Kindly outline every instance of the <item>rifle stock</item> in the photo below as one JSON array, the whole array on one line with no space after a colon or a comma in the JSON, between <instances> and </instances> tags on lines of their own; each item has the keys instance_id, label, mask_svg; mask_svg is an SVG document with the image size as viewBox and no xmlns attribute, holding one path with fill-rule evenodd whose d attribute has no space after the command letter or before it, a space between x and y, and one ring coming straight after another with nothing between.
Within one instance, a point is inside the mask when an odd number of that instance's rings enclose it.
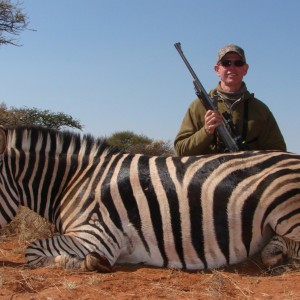
<instances>
[{"instance_id":1,"label":"rifle stock","mask_svg":"<svg viewBox=\"0 0 300 300\"><path fill-rule=\"evenodd\" d=\"M226 116L222 115L223 121L217 128L217 133L221 141L225 147L224 152L233 152L240 151L245 149L241 140L241 136L237 132L237 128L233 128L235 133L229 131L227 125L234 126L230 115L227 112ZM191 74L193 78L193 83L195 88L196 94L202 102L204 106L207 110L212 110L217 111L217 108L210 97L205 90L203 86L182 51L180 43L175 43L174 45L184 62Z\"/></svg>"}]
</instances>

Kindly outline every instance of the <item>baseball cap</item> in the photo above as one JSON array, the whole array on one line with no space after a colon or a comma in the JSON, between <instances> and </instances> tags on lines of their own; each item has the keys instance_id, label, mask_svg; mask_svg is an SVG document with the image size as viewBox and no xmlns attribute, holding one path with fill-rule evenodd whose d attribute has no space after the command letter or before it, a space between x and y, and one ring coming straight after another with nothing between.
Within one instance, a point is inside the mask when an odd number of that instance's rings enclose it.
<instances>
[{"instance_id":1,"label":"baseball cap","mask_svg":"<svg viewBox=\"0 0 300 300\"><path fill-rule=\"evenodd\" d=\"M218 52L217 63L228 53L233 52L238 54L242 59L244 63L246 63L246 59L244 51L242 48L236 45L232 44L222 47Z\"/></svg>"}]
</instances>

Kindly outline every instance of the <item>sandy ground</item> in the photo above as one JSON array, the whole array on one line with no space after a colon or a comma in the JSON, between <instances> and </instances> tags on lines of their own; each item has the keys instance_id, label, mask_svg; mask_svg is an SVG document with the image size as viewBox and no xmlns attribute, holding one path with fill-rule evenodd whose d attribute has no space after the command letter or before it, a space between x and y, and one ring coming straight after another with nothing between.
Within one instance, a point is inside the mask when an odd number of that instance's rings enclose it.
<instances>
[{"instance_id":1,"label":"sandy ground","mask_svg":"<svg viewBox=\"0 0 300 300\"><path fill-rule=\"evenodd\" d=\"M77 272L53 268L25 269L23 256L24 246L15 238L0 239L0 299L44 299L48 300L65 299L75 300L90 299L201 299L300 299L300 267L294 263L270 271L262 266L258 257L241 264L212 271L188 272L168 269L126 265L114 267L114 272L107 274Z\"/></svg>"}]
</instances>

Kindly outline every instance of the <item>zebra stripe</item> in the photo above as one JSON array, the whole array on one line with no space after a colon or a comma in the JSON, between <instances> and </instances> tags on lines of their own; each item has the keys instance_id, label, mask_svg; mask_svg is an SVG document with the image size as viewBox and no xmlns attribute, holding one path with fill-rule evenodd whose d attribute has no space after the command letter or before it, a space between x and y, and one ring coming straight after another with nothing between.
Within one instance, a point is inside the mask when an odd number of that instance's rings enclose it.
<instances>
[{"instance_id":1,"label":"zebra stripe","mask_svg":"<svg viewBox=\"0 0 300 300\"><path fill-rule=\"evenodd\" d=\"M286 256L294 257L299 254L300 243L300 156L291 153L275 151L253 151L189 157L152 157L136 154L123 153L107 146L104 141L87 136L81 138L78 134L35 128L0 129L0 149L6 149L1 155L0 178L0 229L10 222L17 213L19 205L25 205L54 223L59 234L48 239L32 242L25 251L26 261L32 266L55 265L86 270L108 271L115 263L143 263L156 266L190 269L214 268L243 261L263 249L262 258L267 265L273 265ZM275 236L265 248L271 237Z\"/></svg>"}]
</instances>

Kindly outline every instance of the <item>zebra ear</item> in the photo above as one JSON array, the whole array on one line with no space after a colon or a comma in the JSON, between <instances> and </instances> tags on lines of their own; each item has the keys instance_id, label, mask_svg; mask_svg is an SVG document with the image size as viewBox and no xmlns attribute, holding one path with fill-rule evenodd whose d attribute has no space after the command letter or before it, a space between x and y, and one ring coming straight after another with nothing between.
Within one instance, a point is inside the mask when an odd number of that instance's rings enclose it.
<instances>
[{"instance_id":1,"label":"zebra ear","mask_svg":"<svg viewBox=\"0 0 300 300\"><path fill-rule=\"evenodd\" d=\"M5 130L3 126L0 126L0 155L2 155L6 148L7 143L6 134Z\"/></svg>"}]
</instances>

